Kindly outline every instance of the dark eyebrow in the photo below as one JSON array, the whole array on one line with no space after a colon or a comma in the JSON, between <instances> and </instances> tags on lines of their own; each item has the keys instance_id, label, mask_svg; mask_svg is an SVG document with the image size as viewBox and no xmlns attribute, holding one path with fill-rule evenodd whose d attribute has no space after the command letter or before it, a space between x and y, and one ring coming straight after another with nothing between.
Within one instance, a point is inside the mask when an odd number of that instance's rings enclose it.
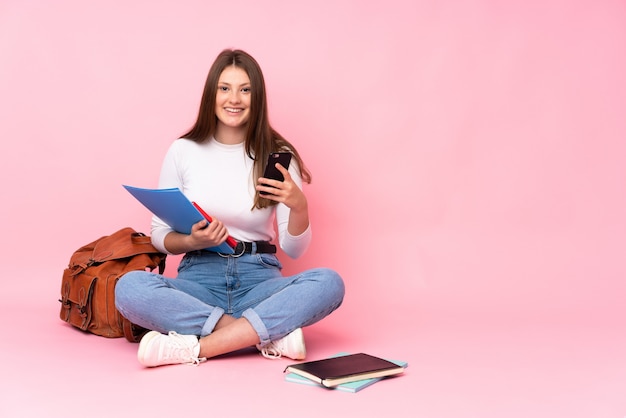
<instances>
[{"instance_id":1,"label":"dark eyebrow","mask_svg":"<svg viewBox=\"0 0 626 418\"><path fill-rule=\"evenodd\" d=\"M231 84L227 82L224 82L218 81L218 84L227 85L227 86L231 86ZM245 83L241 85L242 87L245 86L249 86L252 84L250 83Z\"/></svg>"}]
</instances>

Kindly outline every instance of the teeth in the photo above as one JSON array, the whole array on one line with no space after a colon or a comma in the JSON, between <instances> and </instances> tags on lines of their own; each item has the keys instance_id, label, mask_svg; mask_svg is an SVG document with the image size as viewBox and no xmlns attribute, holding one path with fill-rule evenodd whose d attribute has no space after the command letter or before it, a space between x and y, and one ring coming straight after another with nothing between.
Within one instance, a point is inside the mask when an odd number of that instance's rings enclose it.
<instances>
[{"instance_id":1,"label":"teeth","mask_svg":"<svg viewBox=\"0 0 626 418\"><path fill-rule=\"evenodd\" d=\"M227 108L225 109L229 112L237 113L242 111L242 109Z\"/></svg>"}]
</instances>

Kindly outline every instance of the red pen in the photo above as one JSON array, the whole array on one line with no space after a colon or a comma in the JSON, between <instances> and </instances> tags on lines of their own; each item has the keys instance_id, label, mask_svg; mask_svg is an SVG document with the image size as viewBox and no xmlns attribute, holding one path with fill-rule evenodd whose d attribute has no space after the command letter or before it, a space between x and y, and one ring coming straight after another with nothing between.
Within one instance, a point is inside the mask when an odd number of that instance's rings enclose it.
<instances>
[{"instance_id":1,"label":"red pen","mask_svg":"<svg viewBox=\"0 0 626 418\"><path fill-rule=\"evenodd\" d=\"M202 215L209 223L213 221L212 217L205 212L196 202L191 202L194 206ZM230 236L228 236L226 240L226 242L231 248L235 249L237 245L237 243L235 239Z\"/></svg>"}]
</instances>

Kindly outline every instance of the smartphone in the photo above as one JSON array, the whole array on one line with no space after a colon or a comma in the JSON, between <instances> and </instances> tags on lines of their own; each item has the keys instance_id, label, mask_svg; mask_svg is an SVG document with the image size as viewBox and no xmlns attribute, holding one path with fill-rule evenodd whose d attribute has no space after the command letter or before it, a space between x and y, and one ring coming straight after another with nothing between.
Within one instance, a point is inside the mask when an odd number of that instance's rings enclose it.
<instances>
[{"instance_id":1,"label":"smartphone","mask_svg":"<svg viewBox=\"0 0 626 418\"><path fill-rule=\"evenodd\" d=\"M288 170L292 156L291 152L274 152L269 155L266 167L265 168L263 177L266 178L280 181L284 181L284 177L282 174L275 166L276 163L280 163L286 170L287 168ZM266 195L270 193L264 192L258 192L262 195Z\"/></svg>"}]
</instances>

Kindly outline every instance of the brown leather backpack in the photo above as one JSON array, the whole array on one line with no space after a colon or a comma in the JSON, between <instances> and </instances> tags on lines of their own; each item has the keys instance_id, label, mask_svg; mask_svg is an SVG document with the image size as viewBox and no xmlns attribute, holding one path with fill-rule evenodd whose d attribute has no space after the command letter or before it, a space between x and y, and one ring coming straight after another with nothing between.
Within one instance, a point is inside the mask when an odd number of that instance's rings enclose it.
<instances>
[{"instance_id":1,"label":"brown leather backpack","mask_svg":"<svg viewBox=\"0 0 626 418\"><path fill-rule=\"evenodd\" d=\"M153 270L158 267L161 274L164 270L166 256L153 247L149 237L128 227L120 230L111 235L102 237L80 248L71 256L69 264L63 273L61 289L61 303L60 318L74 326L97 335L112 338L123 337L132 342L138 342L147 330L133 324L121 315L115 306L115 286L120 277L127 272L137 270Z\"/></svg>"}]
</instances>

